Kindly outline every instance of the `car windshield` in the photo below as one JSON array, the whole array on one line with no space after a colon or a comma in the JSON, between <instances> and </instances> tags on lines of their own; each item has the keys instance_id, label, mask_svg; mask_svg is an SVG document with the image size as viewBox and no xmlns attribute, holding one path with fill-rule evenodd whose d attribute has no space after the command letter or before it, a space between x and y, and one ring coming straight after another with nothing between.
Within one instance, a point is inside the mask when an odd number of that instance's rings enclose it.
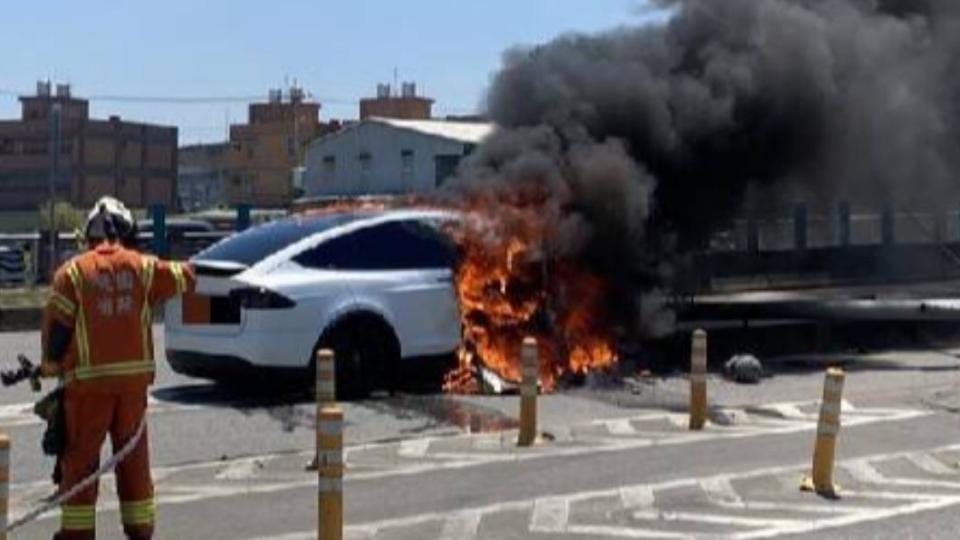
<instances>
[{"instance_id":1,"label":"car windshield","mask_svg":"<svg viewBox=\"0 0 960 540\"><path fill-rule=\"evenodd\" d=\"M212 246L194 257L194 261L225 261L239 263L250 266L308 236L328 230L366 216L361 214L339 213L330 215L305 217L299 216L269 223L252 228L242 233L230 237Z\"/></svg>"}]
</instances>

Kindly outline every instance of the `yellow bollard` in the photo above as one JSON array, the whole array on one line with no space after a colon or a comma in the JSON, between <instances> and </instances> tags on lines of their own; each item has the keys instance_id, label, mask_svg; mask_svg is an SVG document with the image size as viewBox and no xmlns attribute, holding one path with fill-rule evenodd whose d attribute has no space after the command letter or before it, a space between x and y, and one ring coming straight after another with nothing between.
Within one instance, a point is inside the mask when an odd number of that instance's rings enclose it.
<instances>
[{"instance_id":1,"label":"yellow bollard","mask_svg":"<svg viewBox=\"0 0 960 540\"><path fill-rule=\"evenodd\" d=\"M811 477L805 477L801 484L801 491L813 491L825 497L836 498L838 489L833 482L833 476L836 442L840 426L841 405L845 374L843 370L838 368L829 368L826 374L813 458L812 473Z\"/></svg>"},{"instance_id":2,"label":"yellow bollard","mask_svg":"<svg viewBox=\"0 0 960 540\"><path fill-rule=\"evenodd\" d=\"M323 404L332 403L336 402L335 371L335 359L334 352L329 349L320 349L316 355L316 391L317 407L318 415Z\"/></svg>"},{"instance_id":3,"label":"yellow bollard","mask_svg":"<svg viewBox=\"0 0 960 540\"><path fill-rule=\"evenodd\" d=\"M9 507L10 460L11 441L7 434L0 433L0 540L7 540L7 535L4 531L9 523L8 517Z\"/></svg>"},{"instance_id":4,"label":"yellow bollard","mask_svg":"<svg viewBox=\"0 0 960 540\"><path fill-rule=\"evenodd\" d=\"M324 406L336 403L335 368L335 356L333 351L329 349L320 349L316 354L315 386L316 402L316 413L318 420ZM317 469L319 461L316 454L311 461L304 467L308 471L312 471Z\"/></svg>"},{"instance_id":5,"label":"yellow bollard","mask_svg":"<svg viewBox=\"0 0 960 540\"><path fill-rule=\"evenodd\" d=\"M343 412L335 403L323 406L318 416L317 432L318 484L318 540L342 540L343 532L343 497L342 493L343 475Z\"/></svg>"},{"instance_id":6,"label":"yellow bollard","mask_svg":"<svg viewBox=\"0 0 960 540\"><path fill-rule=\"evenodd\" d=\"M707 393L706 382L707 360L707 335L704 330L698 329L693 333L691 347L690 390L689 430L702 430L705 424L707 416Z\"/></svg>"},{"instance_id":7,"label":"yellow bollard","mask_svg":"<svg viewBox=\"0 0 960 540\"><path fill-rule=\"evenodd\" d=\"M520 389L521 396L520 407L520 430L518 438L518 446L524 447L533 445L537 436L537 403L539 368L537 341L531 337L526 337L523 342L521 352L521 359L522 377Z\"/></svg>"}]
</instances>

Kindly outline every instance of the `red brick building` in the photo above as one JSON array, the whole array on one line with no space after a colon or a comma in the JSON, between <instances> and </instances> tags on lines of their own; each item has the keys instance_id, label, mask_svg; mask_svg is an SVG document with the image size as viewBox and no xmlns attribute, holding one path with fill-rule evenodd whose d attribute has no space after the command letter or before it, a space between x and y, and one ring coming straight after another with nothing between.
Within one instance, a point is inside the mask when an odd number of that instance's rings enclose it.
<instances>
[{"instance_id":1,"label":"red brick building","mask_svg":"<svg viewBox=\"0 0 960 540\"><path fill-rule=\"evenodd\" d=\"M391 118L405 120L426 120L432 118L432 107L434 100L416 95L416 84L408 82L403 84L400 95L392 95L390 84L379 84L377 88L377 98L365 98L360 101L360 121L373 117Z\"/></svg>"},{"instance_id":2,"label":"red brick building","mask_svg":"<svg viewBox=\"0 0 960 540\"><path fill-rule=\"evenodd\" d=\"M320 104L309 100L301 88L294 87L289 90L287 100L279 89L271 91L267 102L249 104L248 123L231 125L229 148L224 157L223 167L229 171L225 191L228 204L245 203L267 208L287 206L297 195L294 183L294 170L302 164L304 147L311 141L338 126L320 123Z\"/></svg>"},{"instance_id":3,"label":"red brick building","mask_svg":"<svg viewBox=\"0 0 960 540\"><path fill-rule=\"evenodd\" d=\"M39 82L36 95L21 97L21 119L0 121L0 210L33 210L48 199L48 181L51 168L51 111L55 103L61 105L59 173L55 185L56 196L79 207L88 206L103 195L114 195L132 207L146 207L152 204L164 204L175 208L177 199L177 128L125 121L116 116L104 120L90 118L88 100L72 97L69 85L57 85L55 94L49 82Z\"/></svg>"}]
</instances>

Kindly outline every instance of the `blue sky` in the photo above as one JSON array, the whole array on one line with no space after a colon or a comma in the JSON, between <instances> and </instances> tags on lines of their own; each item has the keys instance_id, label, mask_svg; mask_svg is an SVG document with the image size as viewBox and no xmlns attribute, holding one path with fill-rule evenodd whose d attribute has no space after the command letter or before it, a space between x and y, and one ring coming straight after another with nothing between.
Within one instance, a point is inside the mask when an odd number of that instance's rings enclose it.
<instances>
[{"instance_id":1,"label":"blue sky","mask_svg":"<svg viewBox=\"0 0 960 540\"><path fill-rule=\"evenodd\" d=\"M501 53L512 45L541 43L569 31L594 32L619 25L643 23L652 16L643 9L644 0L407 0L276 0L269 2L246 0L176 0L134 1L110 0L49 0L45 2L11 2L4 5L0 47L5 52L0 67L0 118L18 116L20 107L10 91L33 91L37 79L71 82L77 96L265 96L268 89L296 79L323 104L323 118L356 118L356 100L374 93L377 82L392 82L395 68L401 80L416 80L422 92L436 99L436 114L461 114L476 111L492 74L498 69ZM182 144L223 139L227 122L244 121L247 112L244 102L203 104L141 103L95 100L90 104L95 117L117 114L128 118L179 125Z\"/></svg>"}]
</instances>

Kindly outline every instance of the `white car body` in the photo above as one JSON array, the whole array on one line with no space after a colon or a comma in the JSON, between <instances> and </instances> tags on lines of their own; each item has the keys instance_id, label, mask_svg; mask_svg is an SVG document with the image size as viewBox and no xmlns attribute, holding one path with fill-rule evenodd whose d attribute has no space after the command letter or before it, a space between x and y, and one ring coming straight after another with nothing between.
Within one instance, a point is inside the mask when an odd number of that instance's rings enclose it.
<instances>
[{"instance_id":1,"label":"white car body","mask_svg":"<svg viewBox=\"0 0 960 540\"><path fill-rule=\"evenodd\" d=\"M321 335L345 318L360 313L381 319L395 335L400 359L444 355L456 350L460 342L460 321L451 265L379 270L340 268L315 268L298 261L324 251L325 247L348 243L361 258L369 254L345 239L364 230L368 237L378 230L396 230L395 224L417 227L428 222L433 225L458 219L455 213L431 210L397 210L365 214L317 233L310 234L249 265L210 259L203 254L216 252L217 245L198 256L195 262L198 272L197 294L204 298L211 297L209 323L185 322L183 300L177 299L168 303L165 316L165 333L167 356L175 370L185 374L216 379L238 368L272 368L301 370L308 367ZM238 320L215 324L214 304L229 302L230 295L242 290L269 291L292 301L296 305L277 309L240 308ZM340 238L340 244L330 243Z\"/></svg>"}]
</instances>

